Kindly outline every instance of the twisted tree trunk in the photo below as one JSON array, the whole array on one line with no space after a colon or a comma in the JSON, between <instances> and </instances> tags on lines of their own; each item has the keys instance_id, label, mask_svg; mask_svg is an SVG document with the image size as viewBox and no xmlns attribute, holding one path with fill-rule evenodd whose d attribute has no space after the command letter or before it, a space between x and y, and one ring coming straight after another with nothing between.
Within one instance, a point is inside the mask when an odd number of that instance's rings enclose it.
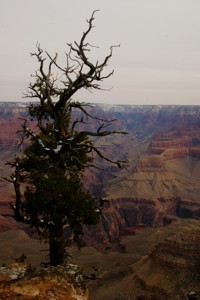
<instances>
[{"instance_id":1,"label":"twisted tree trunk","mask_svg":"<svg viewBox=\"0 0 200 300\"><path fill-rule=\"evenodd\" d=\"M56 223L56 225L52 227L49 231L49 245L50 261L50 265L53 266L62 265L64 261L65 249L65 243L63 231L63 225L60 223Z\"/></svg>"}]
</instances>

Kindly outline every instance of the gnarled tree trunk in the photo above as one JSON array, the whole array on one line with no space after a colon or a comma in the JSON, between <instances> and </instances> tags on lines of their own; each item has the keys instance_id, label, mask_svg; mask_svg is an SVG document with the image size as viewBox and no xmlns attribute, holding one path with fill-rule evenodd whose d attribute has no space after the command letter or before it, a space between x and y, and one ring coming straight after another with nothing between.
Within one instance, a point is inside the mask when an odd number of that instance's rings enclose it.
<instances>
[{"instance_id":1,"label":"gnarled tree trunk","mask_svg":"<svg viewBox=\"0 0 200 300\"><path fill-rule=\"evenodd\" d=\"M53 266L62 265L64 261L65 249L65 243L63 231L63 225L60 223L56 223L56 225L52 227L49 231L49 244L50 250L49 248L50 258L50 265Z\"/></svg>"}]
</instances>

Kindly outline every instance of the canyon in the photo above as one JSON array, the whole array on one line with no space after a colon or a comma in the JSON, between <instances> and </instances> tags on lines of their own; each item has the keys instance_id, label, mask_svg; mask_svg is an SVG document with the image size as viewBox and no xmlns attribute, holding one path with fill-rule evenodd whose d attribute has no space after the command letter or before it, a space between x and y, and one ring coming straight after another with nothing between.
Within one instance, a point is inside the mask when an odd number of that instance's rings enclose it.
<instances>
[{"instance_id":1,"label":"canyon","mask_svg":"<svg viewBox=\"0 0 200 300\"><path fill-rule=\"evenodd\" d=\"M84 179L85 186L98 195L105 197L108 201L103 210L102 217L98 225L89 227L85 226L83 239L87 247L80 253L72 250L74 256L79 264L84 266L86 272L92 272L91 261L96 264L92 257L98 257L97 261L105 260L105 255L109 256L107 263L111 263L112 257L123 258L125 263L116 268L116 273L104 266L105 272L100 272L102 284L90 284L92 299L112 299L105 297L105 285L109 292L122 281L118 293L126 286L131 288L131 281L135 291L141 291L141 286L145 286L144 290L150 294L154 293L155 299L161 294L175 298L176 291L173 287L173 280L167 285L167 278L174 278L177 269L184 270L187 278L191 259L197 255L195 245L199 243L200 193L200 107L196 106L131 106L121 105L111 106L103 104L98 104L90 107L90 112L106 118L118 120L110 126L118 130L126 130L129 134L124 136L118 135L96 141L96 145L107 155L112 158L116 157L125 158L129 161L119 169L97 159L97 165L103 167L103 171L96 169L87 169ZM18 103L0 103L0 175L4 177L9 176L10 170L5 163L21 150L17 146L19 139L18 131L26 113L26 104ZM23 230L22 226L4 215L9 212L9 206L13 201L13 194L12 185L1 178L0 183L0 231L5 233L9 230ZM186 282L182 275L176 283L180 285ZM187 291L183 289L182 295L178 295L182 300L186 295ZM138 244L142 244L137 253L133 249ZM198 288L192 283L188 283L188 288ZM158 282L158 274L162 274L162 282ZM190 251L190 256L184 255ZM187 237L184 242L182 236ZM108 277L111 282L108 286ZM142 239L146 239L146 243Z\"/></svg>"}]
</instances>

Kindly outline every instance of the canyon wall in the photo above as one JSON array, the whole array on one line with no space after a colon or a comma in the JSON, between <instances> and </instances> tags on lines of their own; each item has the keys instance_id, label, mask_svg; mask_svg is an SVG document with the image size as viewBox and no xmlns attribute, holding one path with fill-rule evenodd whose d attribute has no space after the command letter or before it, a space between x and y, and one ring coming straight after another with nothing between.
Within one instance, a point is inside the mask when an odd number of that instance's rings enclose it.
<instances>
[{"instance_id":1,"label":"canyon wall","mask_svg":"<svg viewBox=\"0 0 200 300\"><path fill-rule=\"evenodd\" d=\"M188 201L183 201L178 198L164 199L162 197L156 200L127 198L115 199L110 200L110 206L104 209L99 225L84 227L84 231L85 235L84 240L87 245L95 246L100 250L104 251L110 248L112 243L119 242L117 246L120 251L120 238L122 236L138 234L142 228L149 227L156 227L165 226L173 222L175 217L200 219L200 203Z\"/></svg>"},{"instance_id":2,"label":"canyon wall","mask_svg":"<svg viewBox=\"0 0 200 300\"><path fill-rule=\"evenodd\" d=\"M121 106L95 105L90 107L90 113L109 119L118 119L112 125L112 129L129 131L127 136L114 135L111 137L96 141L98 147L111 158L126 158L130 162L119 169L107 163L103 165L101 160L97 160L97 166L104 170L94 169L88 169L85 174L84 181L86 187L96 195L103 195L110 201L110 205L103 210L101 221L97 226L85 227L86 235L85 239L88 244L108 244L117 240L122 234L135 233L138 225L143 226L162 226L168 224L173 216L179 216L184 218L191 217L200 218L199 200L200 188L200 108L191 106ZM10 169L4 163L13 157L18 150L16 146L18 138L15 132L19 129L23 117L26 113L25 105L14 103L0 103L0 176L9 176ZM9 201L13 201L13 193L12 186L4 180L0 180L0 211L5 210L5 206L9 207Z\"/></svg>"}]
</instances>

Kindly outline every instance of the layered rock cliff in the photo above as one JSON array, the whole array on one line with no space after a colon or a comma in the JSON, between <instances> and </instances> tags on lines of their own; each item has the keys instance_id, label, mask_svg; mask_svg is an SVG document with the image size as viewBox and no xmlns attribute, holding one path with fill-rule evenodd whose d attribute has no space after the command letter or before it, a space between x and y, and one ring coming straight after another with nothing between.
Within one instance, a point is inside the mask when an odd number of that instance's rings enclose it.
<instances>
[{"instance_id":1,"label":"layered rock cliff","mask_svg":"<svg viewBox=\"0 0 200 300\"><path fill-rule=\"evenodd\" d=\"M197 259L199 255L199 251L200 233L198 230L192 230L187 232L181 233L180 232L175 234L171 237L165 239L162 243L158 243L150 252L150 257L157 261L161 264L165 264L169 267L174 267L180 270L192 269L193 263L194 265L195 258Z\"/></svg>"},{"instance_id":2,"label":"layered rock cliff","mask_svg":"<svg viewBox=\"0 0 200 300\"><path fill-rule=\"evenodd\" d=\"M156 233L152 233L152 240L156 244L150 249L149 253L136 263L132 265L133 274L131 277L133 283L142 287L145 290L161 291L161 295L159 299L175 299L179 300L188 298L187 296L191 291L195 291L196 295L199 295L200 291L199 286L199 244L200 240L199 221L195 220L188 220L188 221L176 219L173 225L164 228L168 236L160 239L164 232L160 233L158 228ZM169 230L174 228L174 232Z\"/></svg>"}]
</instances>

